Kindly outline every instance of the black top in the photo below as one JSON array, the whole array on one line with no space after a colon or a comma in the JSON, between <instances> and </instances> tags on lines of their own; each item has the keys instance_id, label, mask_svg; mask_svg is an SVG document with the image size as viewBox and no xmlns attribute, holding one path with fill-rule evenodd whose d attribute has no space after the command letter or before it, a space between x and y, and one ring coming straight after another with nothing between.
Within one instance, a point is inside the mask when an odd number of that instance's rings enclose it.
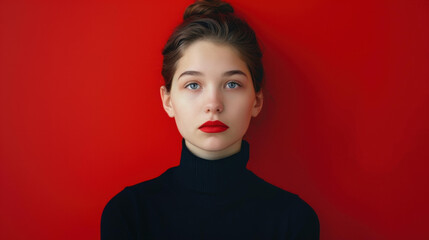
<instances>
[{"instance_id":1,"label":"black top","mask_svg":"<svg viewBox=\"0 0 429 240\"><path fill-rule=\"evenodd\" d=\"M318 218L313 209L296 195L269 184L245 168L249 157L249 144L243 140L240 152L228 157L217 160L208 160L197 157L188 150L183 139L180 165L169 169L158 177L126 188L110 200L103 212L101 222L101 239L217 239L301 239L319 239L319 225Z\"/></svg>"}]
</instances>

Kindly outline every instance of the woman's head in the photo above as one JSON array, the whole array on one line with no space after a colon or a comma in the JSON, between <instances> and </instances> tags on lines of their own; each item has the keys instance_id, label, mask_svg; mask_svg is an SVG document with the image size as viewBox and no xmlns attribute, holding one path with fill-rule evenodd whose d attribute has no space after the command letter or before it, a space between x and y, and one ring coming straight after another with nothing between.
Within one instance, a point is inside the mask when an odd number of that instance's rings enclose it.
<instances>
[{"instance_id":1,"label":"woman's head","mask_svg":"<svg viewBox=\"0 0 429 240\"><path fill-rule=\"evenodd\" d=\"M234 11L230 4L217 0L208 0L204 1L197 1L185 10L183 23L178 26L168 40L162 53L164 57L162 69L162 73L167 91L170 91L174 74L177 68L177 62L183 55L184 50L193 43L199 40L206 40L231 46L239 52L240 57L246 64L251 74L253 85L255 92L259 92L262 87L263 79L263 75L262 54L254 32L246 22L233 14Z\"/></svg>"},{"instance_id":2,"label":"woman's head","mask_svg":"<svg viewBox=\"0 0 429 240\"><path fill-rule=\"evenodd\" d=\"M257 44L253 31L240 20L230 20L226 23L226 18L237 19L228 13L220 12L219 8L232 12L231 6L218 2L199 2L189 7L185 14L185 22L172 35L164 51L164 59L163 74L167 84L161 87L161 96L164 108L168 115L175 119L178 130L183 137L189 150L198 156L208 159L217 159L231 155L239 151L241 146L241 141L248 128L251 118L258 115L262 107L263 98L260 86L262 78L262 66L260 62L260 52L258 47L256 56L250 56L256 52L250 46L250 42ZM210 8L201 8L198 4L210 4ZM234 37L229 36L227 32L234 32ZM244 49L252 50L252 54L242 50ZM250 37L242 33L250 31ZM197 15L193 15L195 11L199 11ZM202 13L209 14L202 17ZM185 34L179 29L184 29ZM254 39L245 39L247 37Z\"/></svg>"}]
</instances>

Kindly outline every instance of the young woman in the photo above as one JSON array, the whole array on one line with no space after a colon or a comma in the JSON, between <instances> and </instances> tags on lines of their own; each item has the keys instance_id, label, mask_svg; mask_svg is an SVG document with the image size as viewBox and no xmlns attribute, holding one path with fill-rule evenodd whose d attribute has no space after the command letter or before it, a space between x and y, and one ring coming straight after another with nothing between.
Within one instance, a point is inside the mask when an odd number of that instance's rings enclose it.
<instances>
[{"instance_id":1,"label":"young woman","mask_svg":"<svg viewBox=\"0 0 429 240\"><path fill-rule=\"evenodd\" d=\"M319 221L313 209L296 195L271 185L246 169L249 153L249 145L243 138L252 117L256 117L262 109L263 95L261 90L263 71L261 60L262 55L254 33L244 20L237 18L229 4L219 1L197 1L186 9L183 23L176 28L163 50L164 59L162 73L166 84L160 89L163 106L167 114L175 120L178 130L183 137L180 165L169 169L159 177L126 188L109 201L103 212L101 224L101 239L284 239L319 239Z\"/></svg>"}]
</instances>

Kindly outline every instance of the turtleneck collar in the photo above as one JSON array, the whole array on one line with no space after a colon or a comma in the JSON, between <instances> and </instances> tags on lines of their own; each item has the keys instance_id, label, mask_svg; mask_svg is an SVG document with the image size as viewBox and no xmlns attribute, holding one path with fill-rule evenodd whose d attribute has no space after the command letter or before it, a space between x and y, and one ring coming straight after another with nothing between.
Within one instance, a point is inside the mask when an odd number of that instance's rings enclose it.
<instances>
[{"instance_id":1,"label":"turtleneck collar","mask_svg":"<svg viewBox=\"0 0 429 240\"><path fill-rule=\"evenodd\" d=\"M242 181L246 171L246 167L249 157L249 144L244 140L242 140L241 148L239 152L230 156L216 160L209 160L201 158L195 155L186 147L185 140L182 138L182 148L180 164L177 169L176 176L179 184L188 189L206 193L215 193L226 192L234 188Z\"/></svg>"}]
</instances>

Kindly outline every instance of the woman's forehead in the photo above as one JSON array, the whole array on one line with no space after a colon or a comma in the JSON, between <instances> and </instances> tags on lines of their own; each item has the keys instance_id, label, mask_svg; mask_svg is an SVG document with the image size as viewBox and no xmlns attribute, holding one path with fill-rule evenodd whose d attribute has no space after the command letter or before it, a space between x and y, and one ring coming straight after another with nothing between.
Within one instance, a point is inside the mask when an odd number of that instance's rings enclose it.
<instances>
[{"instance_id":1,"label":"woman's forehead","mask_svg":"<svg viewBox=\"0 0 429 240\"><path fill-rule=\"evenodd\" d=\"M240 74L246 77L250 76L246 63L241 59L237 50L233 47L227 44L221 44L210 41L197 41L189 46L183 51L183 55L178 62L175 77L178 78L184 74L187 75L201 76L208 75L229 75Z\"/></svg>"}]
</instances>

